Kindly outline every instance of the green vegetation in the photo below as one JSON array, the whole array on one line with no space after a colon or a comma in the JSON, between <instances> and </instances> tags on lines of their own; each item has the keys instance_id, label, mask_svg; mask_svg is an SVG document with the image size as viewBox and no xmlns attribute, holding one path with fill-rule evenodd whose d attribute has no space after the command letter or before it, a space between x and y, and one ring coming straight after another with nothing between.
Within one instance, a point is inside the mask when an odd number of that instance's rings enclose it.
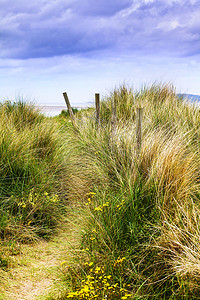
<instances>
[{"instance_id":1,"label":"green vegetation","mask_svg":"<svg viewBox=\"0 0 200 300\"><path fill-rule=\"evenodd\" d=\"M62 110L59 116L60 117L69 117L69 113L68 110ZM77 108L72 108L73 113L76 114L77 114L78 110Z\"/></svg>"},{"instance_id":2,"label":"green vegetation","mask_svg":"<svg viewBox=\"0 0 200 300\"><path fill-rule=\"evenodd\" d=\"M110 94L101 104L101 115L102 125L100 131L96 129L94 108L76 113L77 131L73 128L68 118L44 118L28 105L26 109L30 112L27 119L16 115L23 103L9 104L12 109L7 112L6 103L2 105L0 117L1 161L1 181L0 185L1 209L0 225L2 242L9 236L22 241L27 240L27 232L33 236L48 236L56 226L59 218L68 213L79 233L80 241L74 251L76 258L70 267L65 260L60 268L65 288L47 299L112 299L198 299L200 292L200 164L199 154L200 134L200 111L198 107L184 102L176 93L174 87L170 85L155 84L135 92L123 85ZM136 107L144 107L143 132L142 148L138 157L135 150L136 116ZM117 102L117 127L114 137L111 131L111 104L114 97ZM6 260L2 255L2 267L6 268Z\"/></svg>"},{"instance_id":3,"label":"green vegetation","mask_svg":"<svg viewBox=\"0 0 200 300\"><path fill-rule=\"evenodd\" d=\"M60 211L64 206L66 193L60 189L62 174L65 168L63 161L63 154L62 150L63 146L62 138L59 134L59 128L57 124L44 117L31 105L22 102L12 103L8 101L0 106L0 197L1 201L0 210L0 235L4 242L7 240L13 240L13 242L34 240L39 236L48 236L56 226L56 220L60 218Z\"/></svg>"}]
</instances>

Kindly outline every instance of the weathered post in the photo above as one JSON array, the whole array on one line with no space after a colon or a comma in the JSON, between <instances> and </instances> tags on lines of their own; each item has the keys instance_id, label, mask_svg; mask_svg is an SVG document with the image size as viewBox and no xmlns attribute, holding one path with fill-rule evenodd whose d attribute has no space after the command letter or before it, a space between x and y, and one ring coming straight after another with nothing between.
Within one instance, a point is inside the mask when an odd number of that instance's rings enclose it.
<instances>
[{"instance_id":1,"label":"weathered post","mask_svg":"<svg viewBox=\"0 0 200 300\"><path fill-rule=\"evenodd\" d=\"M139 156L141 148L142 142L142 126L143 112L143 108L137 108L136 111L136 155Z\"/></svg>"},{"instance_id":2,"label":"weathered post","mask_svg":"<svg viewBox=\"0 0 200 300\"><path fill-rule=\"evenodd\" d=\"M114 137L116 135L117 119L117 100L115 96L115 94L112 99L111 106L112 111L111 114L111 126L112 136Z\"/></svg>"},{"instance_id":3,"label":"weathered post","mask_svg":"<svg viewBox=\"0 0 200 300\"><path fill-rule=\"evenodd\" d=\"M100 128L100 97L99 93L95 93L95 99L96 115L96 119L97 129L99 132Z\"/></svg>"},{"instance_id":4,"label":"weathered post","mask_svg":"<svg viewBox=\"0 0 200 300\"><path fill-rule=\"evenodd\" d=\"M68 109L71 121L72 121L72 123L77 130L77 126L74 115L72 110L68 96L66 92L64 92L63 95Z\"/></svg>"}]
</instances>

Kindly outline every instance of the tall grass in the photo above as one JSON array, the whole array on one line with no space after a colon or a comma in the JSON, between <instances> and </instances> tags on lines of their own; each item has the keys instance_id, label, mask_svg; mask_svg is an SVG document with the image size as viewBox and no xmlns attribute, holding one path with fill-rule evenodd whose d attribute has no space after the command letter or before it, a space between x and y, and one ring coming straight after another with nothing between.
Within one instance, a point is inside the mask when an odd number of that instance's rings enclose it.
<instances>
[{"instance_id":1,"label":"tall grass","mask_svg":"<svg viewBox=\"0 0 200 300\"><path fill-rule=\"evenodd\" d=\"M99 133L96 129L95 122L92 118L83 117L80 123L77 117L79 132L69 134L69 159L68 163L70 170L69 182L72 187L67 191L70 199L77 198L80 209L82 238L82 251L76 269L67 271L70 275L71 288L59 299L106 299L167 299L198 299L199 291L199 197L200 193L199 170L199 130L200 112L198 108L183 101L176 93L175 89L172 85L154 84L137 91L133 91L124 85L117 89L101 103L101 109L102 127ZM144 107L143 134L143 144L138 158L135 149L135 125L136 109L139 105ZM105 276L109 276L110 280L107 286L101 282L99 288L92 283L87 281L96 268L103 268ZM116 132L114 140L111 133L111 104L114 97L117 102L117 111L118 119ZM99 278L93 276L93 281L99 282ZM92 272L88 265L92 266Z\"/></svg>"},{"instance_id":2,"label":"tall grass","mask_svg":"<svg viewBox=\"0 0 200 300\"><path fill-rule=\"evenodd\" d=\"M200 180L199 146L200 142L200 111L197 106L190 105L177 96L174 86L165 84L154 84L149 87L143 87L137 92L123 85L107 96L101 104L101 130L97 131L93 109L76 113L76 121L78 129L74 130L66 118L49 119L41 116L34 107L20 102L2 104L0 108L0 232L2 242L9 239L26 241L41 236L49 236L66 209L67 200L81 237L80 248L74 249L77 259L73 267L61 266L67 288L55 299L198 299L200 292L200 275L199 238L200 222L199 218ZM135 150L136 120L136 109L139 105L144 107L143 134L142 148L138 156ZM117 104L117 127L114 137L111 130L111 103L115 97ZM0 260L6 266L3 255Z\"/></svg>"},{"instance_id":3,"label":"tall grass","mask_svg":"<svg viewBox=\"0 0 200 300\"><path fill-rule=\"evenodd\" d=\"M62 173L65 169L63 161L63 154L64 140L62 141L61 131L58 124L44 117L35 109L33 105L19 101L13 103L8 101L0 105L0 237L4 240L11 239L28 241L36 238L39 236L47 236L53 229L64 209L64 203L66 194L63 190L61 195Z\"/></svg>"}]
</instances>

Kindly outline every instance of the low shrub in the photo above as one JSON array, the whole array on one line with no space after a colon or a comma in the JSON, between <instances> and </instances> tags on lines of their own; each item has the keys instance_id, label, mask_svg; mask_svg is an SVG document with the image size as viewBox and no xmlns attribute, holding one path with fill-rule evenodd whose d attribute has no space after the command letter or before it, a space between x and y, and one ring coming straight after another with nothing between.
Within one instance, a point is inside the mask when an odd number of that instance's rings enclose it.
<instances>
[{"instance_id":1,"label":"low shrub","mask_svg":"<svg viewBox=\"0 0 200 300\"><path fill-rule=\"evenodd\" d=\"M59 113L59 117L69 117L70 115L68 110L62 110L60 114ZM76 108L72 108L72 111L74 115L78 113L78 109Z\"/></svg>"}]
</instances>

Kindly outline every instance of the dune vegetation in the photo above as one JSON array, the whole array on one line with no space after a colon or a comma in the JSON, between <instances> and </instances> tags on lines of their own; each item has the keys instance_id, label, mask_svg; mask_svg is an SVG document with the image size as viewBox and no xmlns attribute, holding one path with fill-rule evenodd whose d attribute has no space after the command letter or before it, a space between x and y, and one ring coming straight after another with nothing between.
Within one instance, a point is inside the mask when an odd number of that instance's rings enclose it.
<instances>
[{"instance_id":1,"label":"dune vegetation","mask_svg":"<svg viewBox=\"0 0 200 300\"><path fill-rule=\"evenodd\" d=\"M3 243L13 240L13 242L22 241L26 242L35 240L39 237L46 237L53 232L56 225L56 220L60 218L60 211L65 209L66 195L64 191L61 187L64 179L63 175L65 167L63 160L63 150L64 144L60 135L58 126L54 121L44 117L30 104L26 104L20 101L13 103L8 101L0 105L0 196L1 200L0 211L0 235Z\"/></svg>"},{"instance_id":2,"label":"dune vegetation","mask_svg":"<svg viewBox=\"0 0 200 300\"><path fill-rule=\"evenodd\" d=\"M176 94L175 88L170 84L154 84L136 91L124 85L117 88L101 101L101 128L97 129L94 109L77 111L75 116L77 128L73 127L68 117L64 115L54 118L43 117L33 106L19 102L15 103L5 102L0 106L0 152L1 175L0 188L0 228L2 249L0 253L1 267L6 268L7 257L3 249L11 240L13 246L17 242L29 242L55 234L58 223L66 222L66 217L70 219L69 226L73 225L78 234L79 242L73 250L74 262L70 266L66 260L61 266L62 288L58 293L53 291L46 299L52 300L79 299L198 299L200 292L200 158L199 154L200 138L200 110L197 105L189 104ZM136 150L136 107L144 107L142 144L139 155ZM117 104L117 126L114 136L112 131L111 110L113 98Z\"/></svg>"}]
</instances>

